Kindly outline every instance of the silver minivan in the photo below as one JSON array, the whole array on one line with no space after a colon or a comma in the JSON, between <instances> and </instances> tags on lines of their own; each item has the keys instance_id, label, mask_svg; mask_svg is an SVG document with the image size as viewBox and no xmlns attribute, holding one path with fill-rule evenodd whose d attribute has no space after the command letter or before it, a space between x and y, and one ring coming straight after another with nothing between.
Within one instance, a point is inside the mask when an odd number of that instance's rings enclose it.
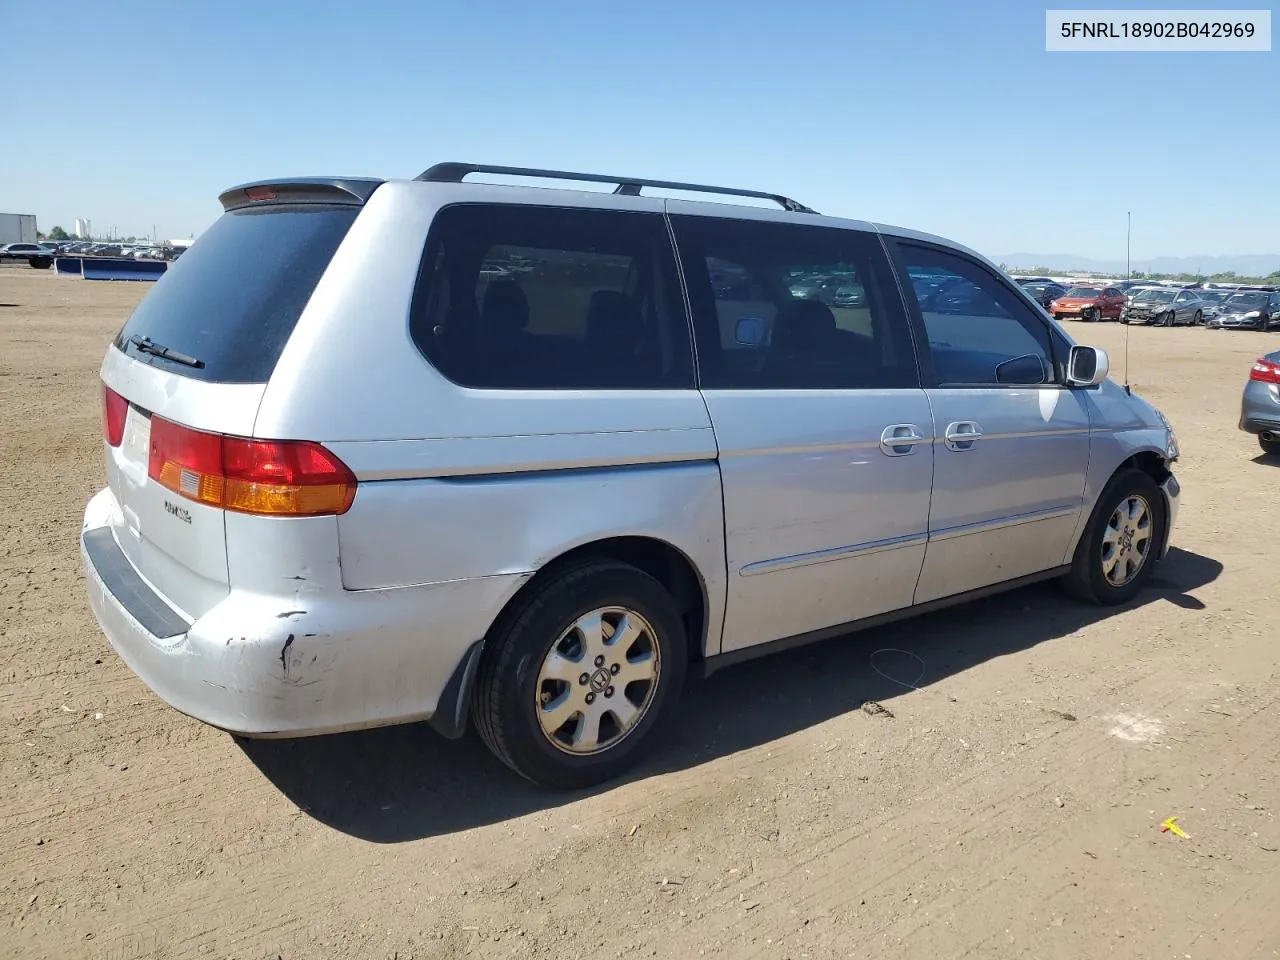
<instances>
[{"instance_id":1,"label":"silver minivan","mask_svg":"<svg viewBox=\"0 0 1280 960\"><path fill-rule=\"evenodd\" d=\"M81 540L90 604L117 654L168 704L202 721L243 736L297 736L422 720L457 738L472 720L489 747L516 772L549 786L580 787L613 777L637 761L673 712L686 677L774 651L1053 577L1086 602L1117 605L1132 598L1167 551L1179 501L1174 433L1160 412L1109 379L1105 352L1076 344L1002 271L964 247L918 232L823 216L784 196L658 181L447 163L408 181L309 178L242 185L220 195L224 214L159 281L115 337L101 367L107 486L87 504ZM530 185L539 179L614 184L614 192ZM778 205L778 210L727 200L730 194ZM668 197L674 192L709 194L719 202ZM520 183L474 182L473 173Z\"/></svg>"}]
</instances>

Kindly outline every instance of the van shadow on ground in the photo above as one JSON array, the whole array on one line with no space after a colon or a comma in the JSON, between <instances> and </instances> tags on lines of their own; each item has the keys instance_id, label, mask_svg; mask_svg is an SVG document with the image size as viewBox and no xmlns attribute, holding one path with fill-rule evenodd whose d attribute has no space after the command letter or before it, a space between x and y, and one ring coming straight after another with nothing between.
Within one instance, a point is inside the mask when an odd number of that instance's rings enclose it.
<instances>
[{"instance_id":1,"label":"van shadow on ground","mask_svg":"<svg viewBox=\"0 0 1280 960\"><path fill-rule=\"evenodd\" d=\"M1039 585L896 624L838 638L727 669L689 689L668 737L628 780L690 767L777 739L860 707L866 700L886 700L905 691L869 668L870 654L885 646L911 651L925 660L926 673L915 685L923 687L987 661L1065 636L1091 623L1150 604L1170 602L1187 609L1205 609L1189 592L1216 580L1223 568L1216 560L1174 548L1139 598L1122 608L1095 608L1069 600L1052 584ZM373 842L395 843L464 830L566 803L617 785L570 793L548 791L527 783L493 759L473 731L460 741L446 741L423 723L333 736L290 740L239 740L239 745L264 776L309 815L338 831ZM909 682L920 666L899 655L884 654L877 665Z\"/></svg>"}]
</instances>

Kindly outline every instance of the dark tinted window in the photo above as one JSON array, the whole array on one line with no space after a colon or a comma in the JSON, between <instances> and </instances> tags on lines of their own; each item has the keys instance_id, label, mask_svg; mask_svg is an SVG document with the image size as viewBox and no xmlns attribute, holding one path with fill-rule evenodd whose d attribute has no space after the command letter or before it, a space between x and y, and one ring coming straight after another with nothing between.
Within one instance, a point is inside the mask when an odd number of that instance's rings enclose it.
<instances>
[{"instance_id":1,"label":"dark tinted window","mask_svg":"<svg viewBox=\"0 0 1280 960\"><path fill-rule=\"evenodd\" d=\"M675 217L675 231L695 316L701 384L712 389L790 388L795 389L894 388L919 385L909 331L898 302L885 287L882 252L872 239L853 231L788 224L695 217Z\"/></svg>"},{"instance_id":2,"label":"dark tinted window","mask_svg":"<svg viewBox=\"0 0 1280 960\"><path fill-rule=\"evenodd\" d=\"M969 385L990 384L1035 384L1055 381L1048 326L992 274L971 260L933 249L904 244L899 247L926 330L934 371L941 384Z\"/></svg>"},{"instance_id":3,"label":"dark tinted window","mask_svg":"<svg viewBox=\"0 0 1280 960\"><path fill-rule=\"evenodd\" d=\"M661 215L537 207L466 204L440 210L432 226L411 318L411 332L420 349L442 374L461 385L480 388L535 389L595 389L692 388L692 346L679 292L669 237Z\"/></svg>"},{"instance_id":4,"label":"dark tinted window","mask_svg":"<svg viewBox=\"0 0 1280 960\"><path fill-rule=\"evenodd\" d=\"M225 214L196 241L179 261L172 263L116 337L116 346L138 359L188 377L215 382L254 383L267 381L313 290L357 214L359 208L283 205L241 210ZM204 362L198 369L139 352L131 340L144 338Z\"/></svg>"}]
</instances>

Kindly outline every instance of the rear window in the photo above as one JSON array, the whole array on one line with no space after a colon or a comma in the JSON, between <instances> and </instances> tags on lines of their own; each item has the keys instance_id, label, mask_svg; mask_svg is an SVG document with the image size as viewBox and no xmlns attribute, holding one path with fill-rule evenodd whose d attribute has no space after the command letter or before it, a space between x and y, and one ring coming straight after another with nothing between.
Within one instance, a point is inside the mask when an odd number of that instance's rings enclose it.
<instances>
[{"instance_id":1,"label":"rear window","mask_svg":"<svg viewBox=\"0 0 1280 960\"><path fill-rule=\"evenodd\" d=\"M193 379L229 383L266 383L312 292L360 209L349 206L282 205L233 211L223 215L161 278L117 335L114 345L136 359ZM182 364L138 350L135 339L148 338L156 344L203 362L201 368Z\"/></svg>"}]
</instances>

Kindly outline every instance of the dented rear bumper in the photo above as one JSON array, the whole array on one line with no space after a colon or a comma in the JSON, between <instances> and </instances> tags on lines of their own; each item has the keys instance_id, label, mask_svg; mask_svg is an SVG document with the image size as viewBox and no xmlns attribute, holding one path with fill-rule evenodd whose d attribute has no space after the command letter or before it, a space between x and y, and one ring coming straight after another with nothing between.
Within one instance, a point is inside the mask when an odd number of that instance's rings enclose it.
<instances>
[{"instance_id":1,"label":"dented rear bumper","mask_svg":"<svg viewBox=\"0 0 1280 960\"><path fill-rule=\"evenodd\" d=\"M247 736L302 736L429 719L443 706L454 712L457 682L449 683L473 661L477 642L525 576L491 577L380 590L299 592L295 587L282 589L278 595L232 589L226 599L194 621L166 601L130 565L112 538L109 519L116 503L107 489L90 501L80 539L90 606L113 648L130 669L165 702L185 714L226 731Z\"/></svg>"}]
</instances>

